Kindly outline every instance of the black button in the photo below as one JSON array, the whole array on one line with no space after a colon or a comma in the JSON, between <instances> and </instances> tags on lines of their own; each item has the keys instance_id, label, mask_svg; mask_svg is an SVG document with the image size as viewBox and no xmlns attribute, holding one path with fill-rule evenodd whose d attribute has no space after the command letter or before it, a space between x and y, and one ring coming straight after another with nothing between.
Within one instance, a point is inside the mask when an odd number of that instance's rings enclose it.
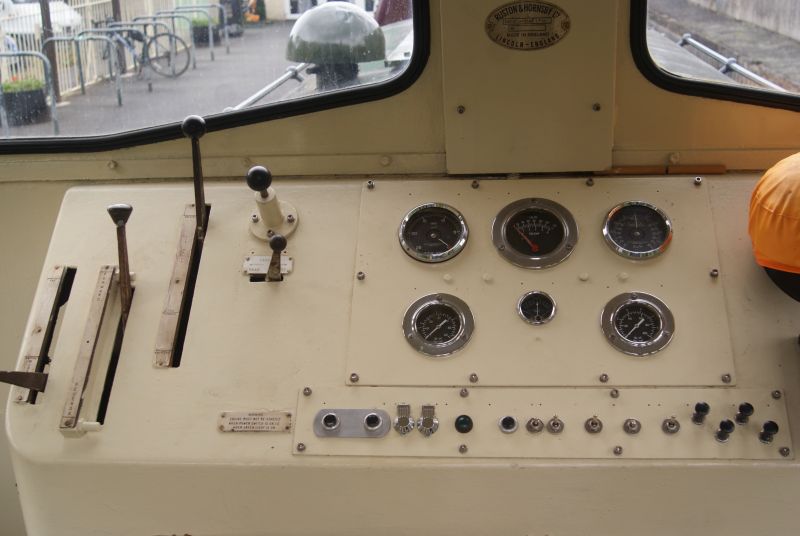
<instances>
[{"instance_id":1,"label":"black button","mask_svg":"<svg viewBox=\"0 0 800 536\"><path fill-rule=\"evenodd\" d=\"M456 430L460 433L466 433L470 432L473 428L473 421L471 417L467 415L459 415L455 420L455 426Z\"/></svg>"}]
</instances>

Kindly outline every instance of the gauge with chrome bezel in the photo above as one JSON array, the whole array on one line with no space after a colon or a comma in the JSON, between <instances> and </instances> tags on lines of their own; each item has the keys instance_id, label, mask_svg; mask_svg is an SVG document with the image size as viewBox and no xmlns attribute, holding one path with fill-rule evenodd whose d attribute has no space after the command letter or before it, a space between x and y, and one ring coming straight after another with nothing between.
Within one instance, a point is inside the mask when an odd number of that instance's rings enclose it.
<instances>
[{"instance_id":1,"label":"gauge with chrome bezel","mask_svg":"<svg viewBox=\"0 0 800 536\"><path fill-rule=\"evenodd\" d=\"M663 349L672 339L675 329L675 322L671 310L663 301L653 295L641 292L622 293L609 301L601 312L601 328L606 338L613 347L626 354L639 357L651 355Z\"/></svg>"},{"instance_id":2,"label":"gauge with chrome bezel","mask_svg":"<svg viewBox=\"0 0 800 536\"><path fill-rule=\"evenodd\" d=\"M451 259L461 252L466 244L468 236L468 229L465 219L459 211L448 205L441 203L425 203L414 208L406 214L401 223L398 233L401 246L408 255L419 261L429 263L437 263Z\"/></svg>"},{"instance_id":3,"label":"gauge with chrome bezel","mask_svg":"<svg viewBox=\"0 0 800 536\"><path fill-rule=\"evenodd\" d=\"M564 261L573 251L578 239L577 225L573 216L565 207L551 200L535 198L517 200L503 208L496 216L492 226L492 240L501 255L513 264L524 268L539 269L554 266Z\"/></svg>"},{"instance_id":4,"label":"gauge with chrome bezel","mask_svg":"<svg viewBox=\"0 0 800 536\"><path fill-rule=\"evenodd\" d=\"M540 291L531 291L522 295L517 304L517 312L524 321L534 325L539 325L547 323L555 316L556 310L556 305L554 300L547 293Z\"/></svg>"},{"instance_id":5,"label":"gauge with chrome bezel","mask_svg":"<svg viewBox=\"0 0 800 536\"><path fill-rule=\"evenodd\" d=\"M404 315L403 330L407 341L416 350L428 356L441 357L449 355L463 347L469 340L474 330L474 321L471 311L464 301L450 294L438 293L424 296L411 304Z\"/></svg>"},{"instance_id":6,"label":"gauge with chrome bezel","mask_svg":"<svg viewBox=\"0 0 800 536\"><path fill-rule=\"evenodd\" d=\"M643 201L627 201L617 205L610 210L605 219L602 230L605 241L614 252L623 257L634 259L644 259L656 256L664 252L672 240L672 223L668 216L660 209L654 205Z\"/></svg>"}]
</instances>

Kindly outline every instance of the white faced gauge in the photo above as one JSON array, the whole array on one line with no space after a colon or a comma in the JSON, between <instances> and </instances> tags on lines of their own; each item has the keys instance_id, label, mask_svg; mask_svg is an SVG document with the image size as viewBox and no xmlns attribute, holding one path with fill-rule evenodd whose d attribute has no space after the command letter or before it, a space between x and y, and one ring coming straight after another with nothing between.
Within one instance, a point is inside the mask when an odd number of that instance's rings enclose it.
<instances>
[{"instance_id":1,"label":"white faced gauge","mask_svg":"<svg viewBox=\"0 0 800 536\"><path fill-rule=\"evenodd\" d=\"M634 259L645 259L659 255L665 251L672 239L672 223L666 214L656 206L642 201L628 201L617 205L609 211L602 228L603 236L607 244L617 254L624 257Z\"/></svg>"},{"instance_id":2,"label":"white faced gauge","mask_svg":"<svg viewBox=\"0 0 800 536\"><path fill-rule=\"evenodd\" d=\"M468 229L465 219L454 207L441 203L427 203L416 207L407 213L401 222L398 234L401 247L410 256L419 261L429 263L436 263L445 261L454 257L464 249L468 236Z\"/></svg>"},{"instance_id":3,"label":"white faced gauge","mask_svg":"<svg viewBox=\"0 0 800 536\"><path fill-rule=\"evenodd\" d=\"M651 355L661 350L668 345L674 335L675 323L672 313L666 304L655 296L641 292L620 294L609 301L601 312L601 328L606 338L613 347L626 354L639 357Z\"/></svg>"},{"instance_id":4,"label":"white faced gauge","mask_svg":"<svg viewBox=\"0 0 800 536\"><path fill-rule=\"evenodd\" d=\"M471 312L467 304L455 296L447 294L440 293L424 296L410 305L404 316L403 329L406 340L416 350L428 356L435 357L441 357L449 355L463 347L469 340L474 330L474 320Z\"/></svg>"},{"instance_id":5,"label":"white faced gauge","mask_svg":"<svg viewBox=\"0 0 800 536\"><path fill-rule=\"evenodd\" d=\"M499 253L511 263L524 268L539 269L554 266L564 261L572 252L578 240L577 225L572 215L565 207L551 200L534 198L517 200L503 208L497 215L492 225L492 240Z\"/></svg>"}]
</instances>

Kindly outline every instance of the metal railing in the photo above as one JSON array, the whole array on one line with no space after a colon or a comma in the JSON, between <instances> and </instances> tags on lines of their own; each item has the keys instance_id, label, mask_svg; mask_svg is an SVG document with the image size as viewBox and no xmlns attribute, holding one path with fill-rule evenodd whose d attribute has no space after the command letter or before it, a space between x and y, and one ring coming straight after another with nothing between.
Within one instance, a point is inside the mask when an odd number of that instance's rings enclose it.
<instances>
[{"instance_id":1,"label":"metal railing","mask_svg":"<svg viewBox=\"0 0 800 536\"><path fill-rule=\"evenodd\" d=\"M682 47L686 45L689 45L706 55L721 63L722 67L718 69L720 73L726 74L732 71L755 83L774 90L783 92L787 92L786 89L770 81L747 69L738 63L737 59L732 57L727 57L700 42L693 38L691 33L685 33L677 44Z\"/></svg>"},{"instance_id":2,"label":"metal railing","mask_svg":"<svg viewBox=\"0 0 800 536\"><path fill-rule=\"evenodd\" d=\"M182 9L169 10L165 11L158 11L155 16L175 16L184 15L190 13L205 15L207 20L207 25L209 40L210 57L211 61L215 61L215 50L213 30L214 26L214 20L207 9L190 7L186 7ZM194 45L194 38L192 37L193 47Z\"/></svg>"},{"instance_id":3,"label":"metal railing","mask_svg":"<svg viewBox=\"0 0 800 536\"><path fill-rule=\"evenodd\" d=\"M174 35L178 35L176 23L176 20L180 20L186 22L188 25L189 31L188 33L190 58L193 71L197 66L195 48L194 35L191 30L192 26L192 22L190 18L184 15L174 14L164 14L160 15L139 16L133 18L133 22L155 21L164 20L171 20L171 33Z\"/></svg>"}]
</instances>

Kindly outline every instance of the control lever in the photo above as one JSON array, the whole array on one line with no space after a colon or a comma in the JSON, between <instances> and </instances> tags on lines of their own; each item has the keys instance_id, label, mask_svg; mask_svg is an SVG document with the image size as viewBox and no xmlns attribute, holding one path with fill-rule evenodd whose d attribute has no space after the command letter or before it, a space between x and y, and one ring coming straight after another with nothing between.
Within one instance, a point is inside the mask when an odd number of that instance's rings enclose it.
<instances>
[{"instance_id":1,"label":"control lever","mask_svg":"<svg viewBox=\"0 0 800 536\"><path fill-rule=\"evenodd\" d=\"M268 169L262 166L253 166L246 175L246 181L248 185L255 193L255 199L258 213L251 215L250 231L258 238L267 241L277 234L287 237L295 230L298 222L297 210L288 202L278 200L276 192L272 185L272 174Z\"/></svg>"},{"instance_id":2,"label":"control lever","mask_svg":"<svg viewBox=\"0 0 800 536\"><path fill-rule=\"evenodd\" d=\"M133 210L132 206L127 204L115 204L108 207L108 212L116 226L119 263L119 283L121 299L123 325L127 319L131 307L132 293L126 236L126 224Z\"/></svg>"},{"instance_id":3,"label":"control lever","mask_svg":"<svg viewBox=\"0 0 800 536\"><path fill-rule=\"evenodd\" d=\"M0 371L0 382L24 388L37 392L43 392L47 383L48 373L36 372L14 371Z\"/></svg>"},{"instance_id":4,"label":"control lever","mask_svg":"<svg viewBox=\"0 0 800 536\"><path fill-rule=\"evenodd\" d=\"M196 222L196 234L197 240L203 240L205 236L207 222L206 219L206 208L204 192L203 175L199 140L206 132L206 124L202 117L195 115L190 115L183 120L181 127L183 134L191 140L193 172L193 178L195 202Z\"/></svg>"},{"instance_id":5,"label":"control lever","mask_svg":"<svg viewBox=\"0 0 800 536\"><path fill-rule=\"evenodd\" d=\"M269 265L267 275L267 280L271 282L283 281L283 277L281 273L281 254L287 245L287 240L283 235L275 234L270 238L269 245L272 250L272 254Z\"/></svg>"}]
</instances>

